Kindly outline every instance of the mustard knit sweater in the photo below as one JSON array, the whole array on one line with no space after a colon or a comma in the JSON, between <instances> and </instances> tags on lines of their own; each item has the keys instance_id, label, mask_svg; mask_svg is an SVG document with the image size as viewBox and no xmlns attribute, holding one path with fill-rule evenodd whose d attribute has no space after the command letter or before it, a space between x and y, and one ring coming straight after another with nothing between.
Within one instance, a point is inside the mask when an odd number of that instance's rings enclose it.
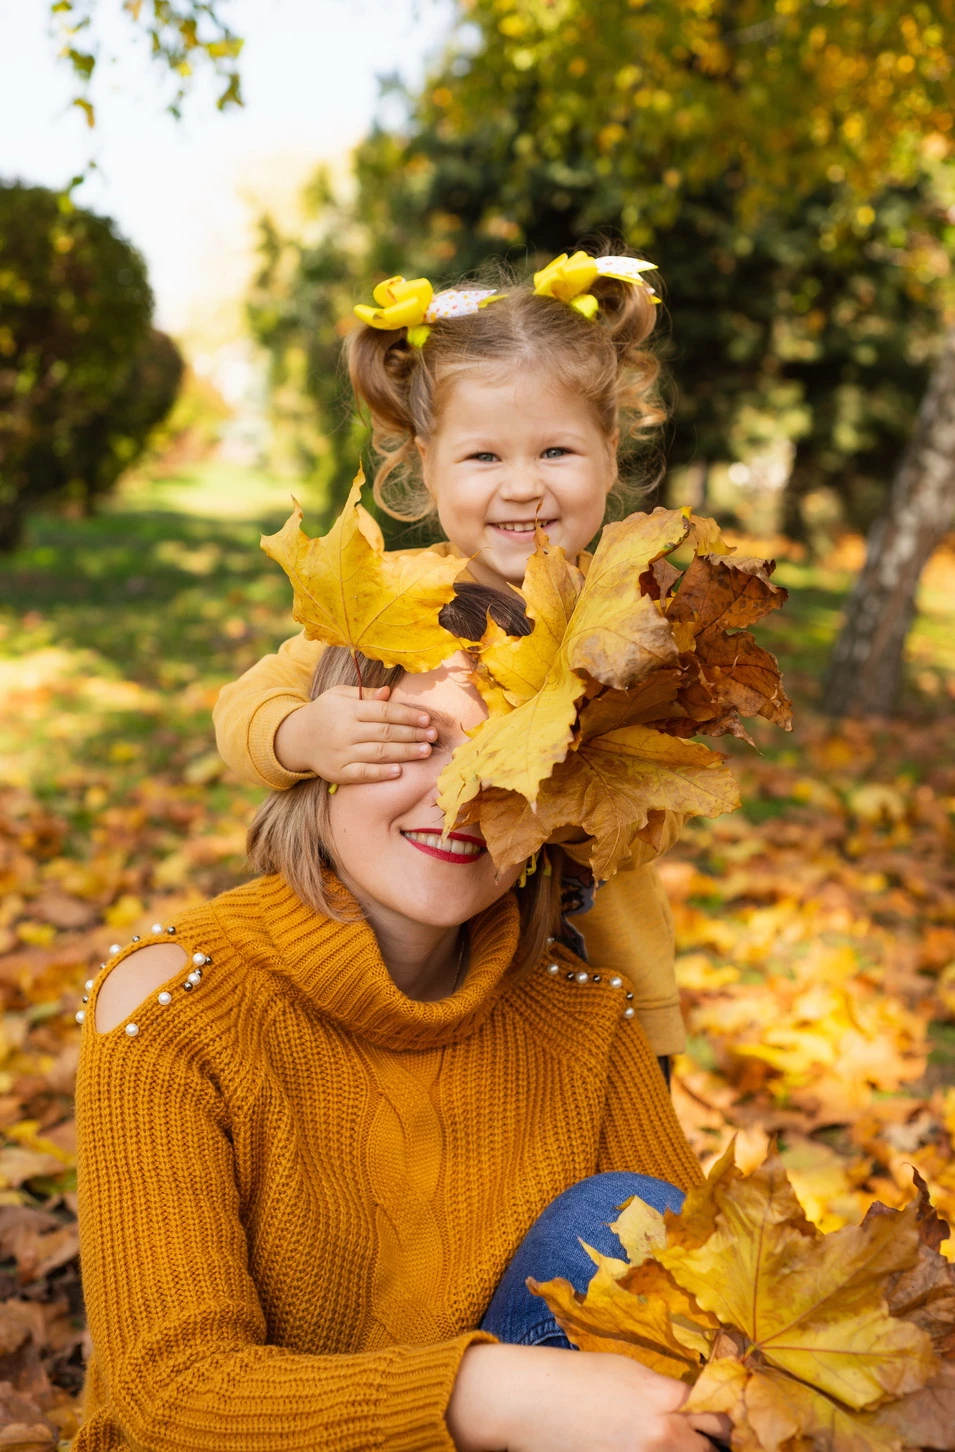
<instances>
[{"instance_id":1,"label":"mustard knit sweater","mask_svg":"<svg viewBox=\"0 0 955 1452\"><path fill-rule=\"evenodd\" d=\"M699 1174L639 1024L626 1016L628 984L616 985L560 948L520 979L507 971L517 941L517 902L509 895L473 921L470 971L456 995L437 1002L411 1001L394 986L366 923L334 923L303 904L279 877L255 881L181 917L173 937L189 957L181 972L113 1030L99 1035L94 1026L98 984L135 943L111 960L92 989L83 1036L78 1088L80 1226L83 1278L94 1351L88 1375L86 1415L74 1452L319 1452L452 1450L444 1416L461 1357L472 1341L491 1339L474 1330L524 1233L550 1200L574 1182L599 1171L626 1168L689 1185Z\"/></svg>"}]
</instances>

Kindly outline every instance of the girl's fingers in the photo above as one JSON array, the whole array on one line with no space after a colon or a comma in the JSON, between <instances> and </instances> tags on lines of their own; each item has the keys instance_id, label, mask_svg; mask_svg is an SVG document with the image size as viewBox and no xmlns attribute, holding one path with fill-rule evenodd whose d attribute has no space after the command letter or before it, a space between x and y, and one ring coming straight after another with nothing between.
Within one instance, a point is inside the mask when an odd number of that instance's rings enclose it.
<instances>
[{"instance_id":1,"label":"girl's fingers","mask_svg":"<svg viewBox=\"0 0 955 1452\"><path fill-rule=\"evenodd\" d=\"M350 764L407 762L422 760L431 754L431 744L426 742L365 742L357 743L349 749Z\"/></svg>"},{"instance_id":2,"label":"girl's fingers","mask_svg":"<svg viewBox=\"0 0 955 1452\"><path fill-rule=\"evenodd\" d=\"M367 729L361 732L361 744L377 744L385 742L433 742L437 736L436 728L407 724L399 724L389 723L369 723Z\"/></svg>"},{"instance_id":3,"label":"girl's fingers","mask_svg":"<svg viewBox=\"0 0 955 1452\"><path fill-rule=\"evenodd\" d=\"M340 778L341 784L365 784L392 780L400 775L402 768L396 764L353 763L343 769Z\"/></svg>"},{"instance_id":4,"label":"girl's fingers","mask_svg":"<svg viewBox=\"0 0 955 1452\"><path fill-rule=\"evenodd\" d=\"M369 700L364 701L358 712L357 719L362 722L425 727L430 724L430 715L420 709L385 700Z\"/></svg>"}]
</instances>

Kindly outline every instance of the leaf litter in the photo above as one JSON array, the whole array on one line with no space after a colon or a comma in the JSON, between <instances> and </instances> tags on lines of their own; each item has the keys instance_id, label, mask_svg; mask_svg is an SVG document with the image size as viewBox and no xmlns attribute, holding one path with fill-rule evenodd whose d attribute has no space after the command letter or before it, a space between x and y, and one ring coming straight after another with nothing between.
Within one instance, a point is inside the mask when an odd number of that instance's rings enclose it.
<instances>
[{"instance_id":1,"label":"leaf litter","mask_svg":"<svg viewBox=\"0 0 955 1452\"><path fill-rule=\"evenodd\" d=\"M762 756L729 742L745 813L692 823L660 867L673 905L689 1051L675 1063L674 1092L680 1118L705 1167L713 1167L735 1135L737 1161L750 1169L763 1158L772 1135L807 1219L825 1231L860 1225L876 1200L897 1209L912 1198L914 1166L943 1217L955 1218L955 770L949 722L931 719L834 727L804 704L808 686L789 668L802 697L793 735L781 750L767 721L751 728ZM218 689L285 636L285 588L260 579L256 566L240 587L220 581L213 592L184 575L164 619L188 600L188 670L165 653L138 675L135 612L114 609L100 628L127 631L113 657L96 651L96 631L60 645L55 620L29 611L5 642L0 681L6 706L0 734L0 1448L51 1448L75 1431L85 1345L75 1232L75 1153L71 1100L84 983L112 945L245 878L243 835L258 794L232 778L214 755L209 714ZM955 1248L936 1226L931 1267L899 1273L899 1292L931 1310L945 1303L951 1348L951 1304L932 1281ZM906 1394L919 1416L947 1426L947 1366L938 1384ZM597 725L612 730L642 721L634 703L604 688ZM687 1340L713 1332L701 1310L703 1328L694 1333L683 1316L677 1359L690 1356ZM663 558L647 568L658 597L672 585ZM648 710L676 695L660 666ZM769 643L797 655L784 614ZM237 538L242 568L253 552Z\"/></svg>"}]
</instances>

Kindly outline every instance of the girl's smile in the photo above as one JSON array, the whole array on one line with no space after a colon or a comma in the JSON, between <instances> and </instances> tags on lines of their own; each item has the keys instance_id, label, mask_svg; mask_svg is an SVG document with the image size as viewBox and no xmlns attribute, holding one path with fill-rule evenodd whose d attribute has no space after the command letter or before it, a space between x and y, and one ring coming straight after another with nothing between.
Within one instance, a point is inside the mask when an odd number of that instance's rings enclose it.
<instances>
[{"instance_id":1,"label":"girl's smile","mask_svg":"<svg viewBox=\"0 0 955 1452\"><path fill-rule=\"evenodd\" d=\"M500 587L502 581L520 585L535 542L535 521L547 532L552 545L563 547L573 562L599 530L603 520L607 495L616 477L616 435L606 436L589 401L559 385L538 370L484 371L479 375L462 374L451 383L434 436L418 442L425 481L444 528L458 550L471 559L470 573L479 582Z\"/></svg>"}]
</instances>

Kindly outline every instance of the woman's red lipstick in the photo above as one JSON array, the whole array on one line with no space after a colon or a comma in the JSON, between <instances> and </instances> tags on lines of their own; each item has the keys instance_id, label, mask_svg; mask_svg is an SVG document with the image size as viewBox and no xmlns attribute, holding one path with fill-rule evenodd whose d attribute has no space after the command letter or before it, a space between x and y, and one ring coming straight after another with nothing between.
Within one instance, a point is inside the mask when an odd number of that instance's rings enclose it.
<instances>
[{"instance_id":1,"label":"woman's red lipstick","mask_svg":"<svg viewBox=\"0 0 955 1452\"><path fill-rule=\"evenodd\" d=\"M457 865L466 865L478 861L485 851L485 844L479 839L460 832L450 832L444 840L439 829L419 829L412 832L402 831L401 835L416 849L438 860ZM469 845L457 850L441 847L420 839L433 838L438 841L447 840Z\"/></svg>"}]
</instances>

